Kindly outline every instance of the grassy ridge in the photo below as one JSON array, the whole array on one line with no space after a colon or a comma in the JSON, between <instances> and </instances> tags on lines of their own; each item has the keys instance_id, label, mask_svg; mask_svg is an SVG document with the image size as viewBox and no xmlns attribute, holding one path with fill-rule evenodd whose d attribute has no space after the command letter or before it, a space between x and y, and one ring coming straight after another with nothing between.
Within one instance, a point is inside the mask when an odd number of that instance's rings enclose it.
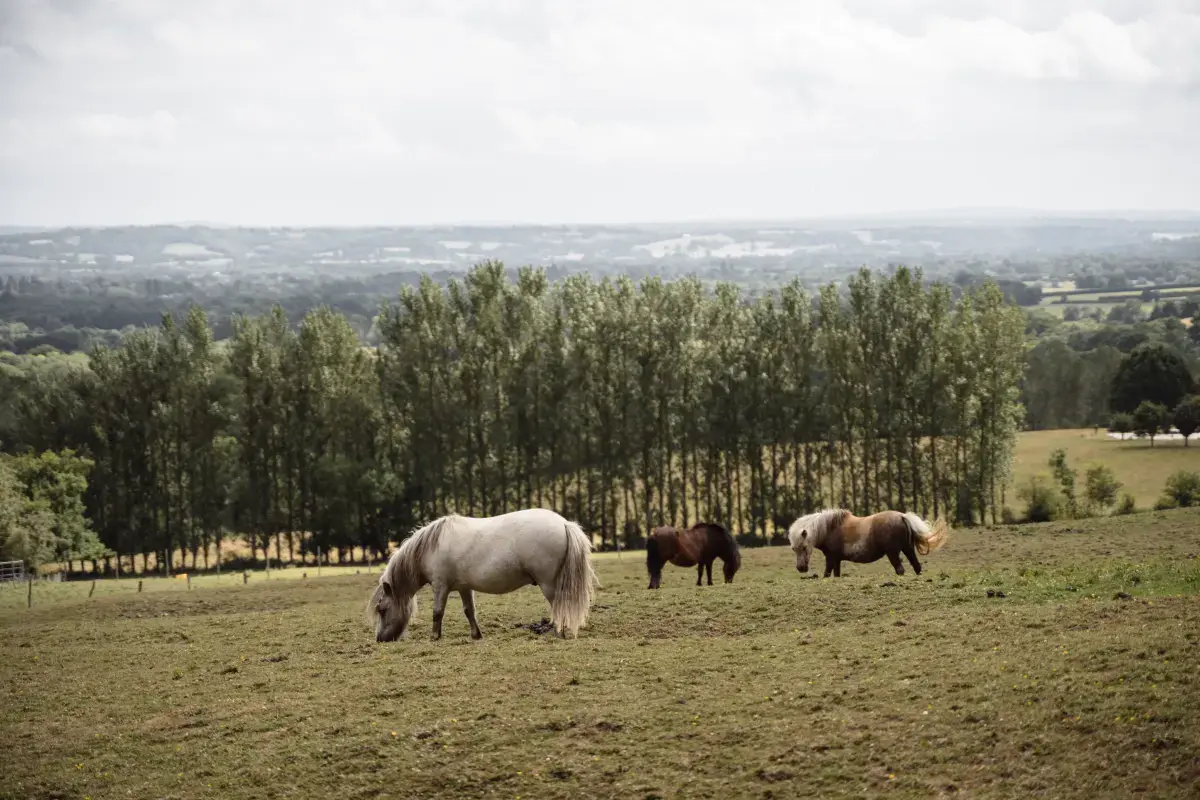
<instances>
[{"instance_id":1,"label":"grassy ridge","mask_svg":"<svg viewBox=\"0 0 1200 800\"><path fill-rule=\"evenodd\" d=\"M456 600L450 602L442 642L429 643L429 597L426 589L410 641L377 646L360 619L373 574L171 588L87 598L87 584L69 586L33 609L0 609L0 659L8 692L0 713L0 745L6 753L0 797L592 797L952 795L980 797L1188 796L1200 775L1200 680L1195 671L1200 631L1200 510L1183 510L1060 524L956 532L945 549L927 557L924 575L896 577L884 563L847 566L842 580L800 578L783 547L748 550L734 585L695 588L693 571L668 566L662 591L648 592L641 552L596 559L602 583L589 626L576 641L561 642L517 627L547 614L536 589L476 600L485 641L471 643Z\"/></svg>"}]
</instances>

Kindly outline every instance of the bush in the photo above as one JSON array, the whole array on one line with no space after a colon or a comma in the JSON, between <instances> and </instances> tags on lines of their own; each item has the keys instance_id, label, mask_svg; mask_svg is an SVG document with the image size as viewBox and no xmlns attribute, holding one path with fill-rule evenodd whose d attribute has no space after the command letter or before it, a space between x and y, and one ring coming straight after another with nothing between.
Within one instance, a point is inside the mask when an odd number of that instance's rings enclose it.
<instances>
[{"instance_id":1,"label":"bush","mask_svg":"<svg viewBox=\"0 0 1200 800\"><path fill-rule=\"evenodd\" d=\"M1062 495L1058 489L1046 475L1037 475L1030 479L1027 485L1019 489L1018 496L1026 505L1025 516L1026 522L1048 522L1057 518L1061 515Z\"/></svg>"},{"instance_id":2,"label":"bush","mask_svg":"<svg viewBox=\"0 0 1200 800\"><path fill-rule=\"evenodd\" d=\"M1156 508L1192 507L1200 504L1200 472L1181 470L1172 474L1167 480L1165 488Z\"/></svg>"},{"instance_id":3,"label":"bush","mask_svg":"<svg viewBox=\"0 0 1200 800\"><path fill-rule=\"evenodd\" d=\"M1123 485L1117 479L1112 469L1105 465L1100 464L1091 467L1087 470L1085 478L1085 496L1089 504L1101 511L1110 507L1116 502L1118 492Z\"/></svg>"},{"instance_id":4,"label":"bush","mask_svg":"<svg viewBox=\"0 0 1200 800\"><path fill-rule=\"evenodd\" d=\"M1119 503L1113 513L1115 515L1126 515L1136 513L1136 505L1134 497L1130 494L1123 494Z\"/></svg>"},{"instance_id":5,"label":"bush","mask_svg":"<svg viewBox=\"0 0 1200 800\"><path fill-rule=\"evenodd\" d=\"M1079 516L1079 511L1076 492L1076 482L1077 472L1068 465L1066 449L1056 449L1051 455L1048 464L1052 470L1054 479L1059 483L1062 496L1060 503L1060 513L1064 513L1073 518Z\"/></svg>"},{"instance_id":6,"label":"bush","mask_svg":"<svg viewBox=\"0 0 1200 800\"><path fill-rule=\"evenodd\" d=\"M1017 516L1011 508L1004 506L1001 512L1001 518L1003 523L1007 525L1017 524L1018 520Z\"/></svg>"}]
</instances>

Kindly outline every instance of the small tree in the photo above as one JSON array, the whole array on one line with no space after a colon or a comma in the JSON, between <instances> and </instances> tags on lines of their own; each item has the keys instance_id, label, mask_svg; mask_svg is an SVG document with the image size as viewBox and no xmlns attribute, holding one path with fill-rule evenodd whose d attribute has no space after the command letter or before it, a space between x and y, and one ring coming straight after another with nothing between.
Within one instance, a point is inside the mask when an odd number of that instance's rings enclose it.
<instances>
[{"instance_id":1,"label":"small tree","mask_svg":"<svg viewBox=\"0 0 1200 800\"><path fill-rule=\"evenodd\" d=\"M32 501L25 494L25 488L17 475L4 460L0 460L0 560L23 560L33 572L42 564L54 560L57 541L54 532L55 518L46 501Z\"/></svg>"},{"instance_id":2,"label":"small tree","mask_svg":"<svg viewBox=\"0 0 1200 800\"><path fill-rule=\"evenodd\" d=\"M1048 463L1051 468L1055 480L1059 485L1064 499L1063 510L1072 517L1078 516L1078 508L1076 488L1077 471L1069 467L1065 449L1056 449L1052 453Z\"/></svg>"},{"instance_id":3,"label":"small tree","mask_svg":"<svg viewBox=\"0 0 1200 800\"><path fill-rule=\"evenodd\" d=\"M1111 414L1108 430L1120 434L1122 439L1128 434L1134 430L1134 423L1131 415L1123 412Z\"/></svg>"},{"instance_id":4,"label":"small tree","mask_svg":"<svg viewBox=\"0 0 1200 800\"><path fill-rule=\"evenodd\" d=\"M1139 437L1148 435L1153 448L1155 436L1163 430L1168 417L1166 408L1160 404L1149 401L1143 401L1133 413L1134 431Z\"/></svg>"},{"instance_id":5,"label":"small tree","mask_svg":"<svg viewBox=\"0 0 1200 800\"><path fill-rule=\"evenodd\" d=\"M1200 428L1200 395L1191 395L1183 399L1174 410L1172 417L1172 421L1184 439L1184 446L1188 446L1189 437Z\"/></svg>"},{"instance_id":6,"label":"small tree","mask_svg":"<svg viewBox=\"0 0 1200 800\"><path fill-rule=\"evenodd\" d=\"M1088 503L1102 511L1110 507L1116 502L1118 492L1122 486L1122 482L1118 481L1112 469L1106 465L1100 464L1091 467L1087 470L1085 480L1085 493Z\"/></svg>"},{"instance_id":7,"label":"small tree","mask_svg":"<svg viewBox=\"0 0 1200 800\"><path fill-rule=\"evenodd\" d=\"M1190 507L1200 504L1200 472L1181 470L1169 476L1162 496L1158 504L1159 508Z\"/></svg>"},{"instance_id":8,"label":"small tree","mask_svg":"<svg viewBox=\"0 0 1200 800\"><path fill-rule=\"evenodd\" d=\"M1025 518L1027 522L1046 522L1058 518L1061 512L1061 496L1047 476L1043 475L1037 475L1030 479L1029 483L1018 490L1018 496L1026 505Z\"/></svg>"}]
</instances>

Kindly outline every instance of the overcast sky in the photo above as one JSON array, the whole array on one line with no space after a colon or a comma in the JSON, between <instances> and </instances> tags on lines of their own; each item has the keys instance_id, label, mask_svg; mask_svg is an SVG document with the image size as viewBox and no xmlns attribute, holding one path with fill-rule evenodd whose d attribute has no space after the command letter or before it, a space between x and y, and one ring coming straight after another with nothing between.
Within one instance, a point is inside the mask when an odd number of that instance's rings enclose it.
<instances>
[{"instance_id":1,"label":"overcast sky","mask_svg":"<svg viewBox=\"0 0 1200 800\"><path fill-rule=\"evenodd\" d=\"M984 206L1054 209L1200 209L1200 0L378 0L0 0L0 224L120 224L191 221L243 224L396 224L469 221L602 222L798 216Z\"/></svg>"}]
</instances>

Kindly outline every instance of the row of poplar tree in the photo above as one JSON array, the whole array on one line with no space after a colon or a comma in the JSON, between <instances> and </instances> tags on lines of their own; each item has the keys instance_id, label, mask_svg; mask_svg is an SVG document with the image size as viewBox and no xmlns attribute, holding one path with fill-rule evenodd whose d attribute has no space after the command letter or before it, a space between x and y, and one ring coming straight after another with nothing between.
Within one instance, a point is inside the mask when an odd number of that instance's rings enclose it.
<instances>
[{"instance_id":1,"label":"row of poplar tree","mask_svg":"<svg viewBox=\"0 0 1200 800\"><path fill-rule=\"evenodd\" d=\"M116 349L98 348L70 379L33 387L22 400L39 448L77 450L94 461L87 496L88 517L108 548L125 555L187 551L204 563L210 546L233 534L286 561L324 549L362 548L378 556L415 526L447 512L487 516L527 506L552 507L594 532L603 545L636 544L652 525L710 520L724 524L749 543L769 540L803 512L834 504L867 514L890 506L969 523L998 515L1021 411L1018 399L1024 352L1024 317L990 284L954 297L947 285L923 285L920 273L901 268L888 277L862 271L840 288L830 285L811 297L797 282L754 298L725 283L707 289L699 280L595 280L580 274L552 286L541 270L486 262L443 287L427 279L381 309L379 348L365 348L344 318L328 309L313 310L295 327L281 312L236 320L231 340L215 343L203 310L132 334Z\"/></svg>"}]
</instances>

